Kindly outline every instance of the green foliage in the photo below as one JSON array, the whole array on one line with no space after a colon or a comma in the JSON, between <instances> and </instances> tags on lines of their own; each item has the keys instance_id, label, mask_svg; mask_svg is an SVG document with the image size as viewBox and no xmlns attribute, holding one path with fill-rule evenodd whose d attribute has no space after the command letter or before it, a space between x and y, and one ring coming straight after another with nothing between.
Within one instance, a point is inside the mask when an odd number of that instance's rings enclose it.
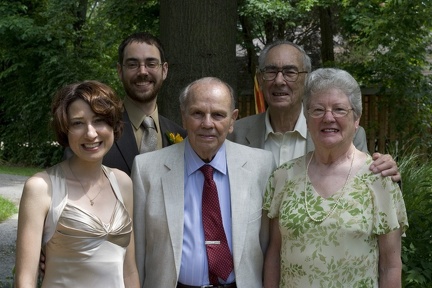
<instances>
[{"instance_id":1,"label":"green foliage","mask_svg":"<svg viewBox=\"0 0 432 288\"><path fill-rule=\"evenodd\" d=\"M127 2L116 0L103 1L89 0L39 0L19 1L0 0L0 36L2 40L0 44L0 85L1 89L0 106L0 137L2 144L0 151L0 157L11 162L43 167L52 165L60 160L63 154L62 148L56 145L50 126L50 104L55 91L62 86L79 81L93 79L106 83L118 91L122 91L116 73L117 48L124 36L145 28L155 29L158 19L155 15L158 10L157 1ZM138 21L142 16L147 16L144 20Z\"/></svg>"},{"instance_id":2,"label":"green foliage","mask_svg":"<svg viewBox=\"0 0 432 288\"><path fill-rule=\"evenodd\" d=\"M432 244L432 205L432 163L427 155L419 154L419 149L415 145L415 141L411 140L407 146L400 150L391 149L391 153L398 158L398 163L402 179L402 188L410 226L403 241L402 255L403 265L403 279L404 287L432 287L432 251L429 249Z\"/></svg>"},{"instance_id":3,"label":"green foliage","mask_svg":"<svg viewBox=\"0 0 432 288\"><path fill-rule=\"evenodd\" d=\"M8 200L0 196L0 223L7 219L14 214L15 214L19 211L18 210L15 204L14 204Z\"/></svg>"},{"instance_id":4,"label":"green foliage","mask_svg":"<svg viewBox=\"0 0 432 288\"><path fill-rule=\"evenodd\" d=\"M398 160L402 172L405 200L411 225L403 242L404 282L405 287L431 287L432 275L430 246L431 242L431 169L430 159L416 151L432 152L432 79L423 75L423 71L431 68L425 58L430 52L432 24L432 0L239 0L238 13L240 17L239 42L248 49L250 58L256 58L259 49L252 40L258 39L265 44L277 39L287 39L302 45L312 58L315 67L322 65L320 53L321 37L319 12L323 7L331 14L333 38L337 50L335 66L348 70L365 87L379 87L383 105L392 108L388 120L394 125L399 145L404 149L393 151ZM133 32L148 31L157 35L159 30L159 0L138 1L110 0L0 0L0 99L0 158L10 162L42 167L49 166L59 161L63 153L62 148L56 145L50 126L50 105L52 97L58 88L70 83L87 79L96 79L111 85L121 95L122 91L116 72L117 48L123 38ZM410 149L404 139L412 139L410 144L419 150ZM254 72L254 65L249 65Z\"/></svg>"},{"instance_id":5,"label":"green foliage","mask_svg":"<svg viewBox=\"0 0 432 288\"><path fill-rule=\"evenodd\" d=\"M432 1L413 0L409 1L352 1L340 10L340 21L344 38L343 48L345 52L338 60L338 65L350 71L363 87L380 87L379 96L385 100L380 103L390 108L389 121L394 124L394 129L397 133L397 138L402 144L404 139L409 139L414 133L418 135L417 142L424 147L429 149L431 141L430 124L432 119L430 113L431 107L432 79L423 74L424 70L430 68L426 58L431 40L431 33L432 23L429 18L432 13ZM401 115L410 115L414 117L401 117Z\"/></svg>"},{"instance_id":6,"label":"green foliage","mask_svg":"<svg viewBox=\"0 0 432 288\"><path fill-rule=\"evenodd\" d=\"M300 3L294 3L298 1L278 0L243 0L239 2L238 13L240 17L246 17L251 24L251 31L255 38L259 39L264 44L269 43L277 39L295 39L299 37L295 32L299 26L303 24L302 20L307 9L310 5L302 4L302 2L311 2L309 1L300 1Z\"/></svg>"},{"instance_id":7,"label":"green foliage","mask_svg":"<svg viewBox=\"0 0 432 288\"><path fill-rule=\"evenodd\" d=\"M255 14L257 18L266 19L270 18L277 19L281 19L286 20L286 14L292 13L293 9L289 1L277 0L271 1L273 0L248 0L250 1L245 1L244 5L239 13L240 15L244 14L249 15Z\"/></svg>"}]
</instances>

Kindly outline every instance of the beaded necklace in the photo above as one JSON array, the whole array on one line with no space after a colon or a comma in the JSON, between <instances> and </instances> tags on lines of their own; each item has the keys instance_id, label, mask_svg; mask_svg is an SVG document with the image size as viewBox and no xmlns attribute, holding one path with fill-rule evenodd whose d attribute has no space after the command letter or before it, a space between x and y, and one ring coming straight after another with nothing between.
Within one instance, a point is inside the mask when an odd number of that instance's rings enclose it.
<instances>
[{"instance_id":1,"label":"beaded necklace","mask_svg":"<svg viewBox=\"0 0 432 288\"><path fill-rule=\"evenodd\" d=\"M353 153L352 152L352 157L351 164L348 175L342 188L342 191L340 195L337 199L336 202L330 210L324 217L320 218L319 219L312 216L309 210L307 198L308 193L306 188L307 186L307 182L309 165L311 161L314 156L314 151L313 151L306 168L305 177L305 197L304 195L305 207L306 211L310 219L316 222L320 223L324 221L334 212L336 208L339 204L346 191L346 185L351 175L354 159L355 153L355 149Z\"/></svg>"}]
</instances>

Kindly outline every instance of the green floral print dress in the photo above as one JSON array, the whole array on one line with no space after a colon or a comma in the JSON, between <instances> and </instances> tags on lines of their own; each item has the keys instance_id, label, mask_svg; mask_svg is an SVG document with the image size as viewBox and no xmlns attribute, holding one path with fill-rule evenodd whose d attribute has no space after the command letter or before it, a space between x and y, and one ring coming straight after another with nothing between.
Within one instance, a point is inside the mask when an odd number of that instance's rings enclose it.
<instances>
[{"instance_id":1,"label":"green floral print dress","mask_svg":"<svg viewBox=\"0 0 432 288\"><path fill-rule=\"evenodd\" d=\"M282 238L281 251L281 272L280 287L378 287L378 262L379 256L378 235L386 234L401 227L403 232L408 228L408 223L405 206L401 191L396 183L392 182L390 178L374 174L368 169L373 159L368 155L367 160L357 173L346 184L342 198L338 201L341 191L337 192L329 198L322 198L314 189L305 173L307 155L288 162L279 167L270 177L265 194L264 205L264 210L268 211L269 218L279 218L279 226ZM311 219L306 210L305 201L305 193L307 193L307 209L314 220L325 218L334 205L338 205L330 216L320 223Z\"/></svg>"}]
</instances>

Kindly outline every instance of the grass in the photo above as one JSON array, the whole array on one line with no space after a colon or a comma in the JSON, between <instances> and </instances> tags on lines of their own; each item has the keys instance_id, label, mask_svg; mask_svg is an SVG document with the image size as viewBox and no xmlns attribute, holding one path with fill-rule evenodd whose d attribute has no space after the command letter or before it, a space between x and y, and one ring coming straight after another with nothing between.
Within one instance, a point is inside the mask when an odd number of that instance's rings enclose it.
<instances>
[{"instance_id":1,"label":"grass","mask_svg":"<svg viewBox=\"0 0 432 288\"><path fill-rule=\"evenodd\" d=\"M7 219L14 214L15 214L19 211L18 210L14 203L0 196L0 222L2 222Z\"/></svg>"},{"instance_id":2,"label":"grass","mask_svg":"<svg viewBox=\"0 0 432 288\"><path fill-rule=\"evenodd\" d=\"M0 174L8 174L24 176L30 176L40 171L43 171L40 168L28 167L12 166L3 164L1 165L0 166ZM18 210L14 203L0 196L0 222L2 222L10 217L14 214L18 212Z\"/></svg>"},{"instance_id":3,"label":"grass","mask_svg":"<svg viewBox=\"0 0 432 288\"><path fill-rule=\"evenodd\" d=\"M11 166L7 165L0 165L0 174L8 174L24 176L31 176L36 173L41 171L44 170L40 168L30 167Z\"/></svg>"}]
</instances>

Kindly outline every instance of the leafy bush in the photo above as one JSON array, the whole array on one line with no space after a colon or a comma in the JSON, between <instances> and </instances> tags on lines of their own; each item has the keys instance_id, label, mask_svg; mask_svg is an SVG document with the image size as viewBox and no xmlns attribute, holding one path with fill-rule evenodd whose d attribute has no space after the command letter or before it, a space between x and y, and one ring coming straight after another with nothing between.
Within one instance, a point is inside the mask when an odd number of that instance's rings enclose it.
<instances>
[{"instance_id":1,"label":"leafy bush","mask_svg":"<svg viewBox=\"0 0 432 288\"><path fill-rule=\"evenodd\" d=\"M417 148L408 147L404 149L401 155L397 155L397 160L402 177L402 187L410 226L406 233L406 237L403 238L402 258L403 262L403 283L404 287L432 287L432 251L430 248L432 244L432 163L427 156L419 153Z\"/></svg>"}]
</instances>

